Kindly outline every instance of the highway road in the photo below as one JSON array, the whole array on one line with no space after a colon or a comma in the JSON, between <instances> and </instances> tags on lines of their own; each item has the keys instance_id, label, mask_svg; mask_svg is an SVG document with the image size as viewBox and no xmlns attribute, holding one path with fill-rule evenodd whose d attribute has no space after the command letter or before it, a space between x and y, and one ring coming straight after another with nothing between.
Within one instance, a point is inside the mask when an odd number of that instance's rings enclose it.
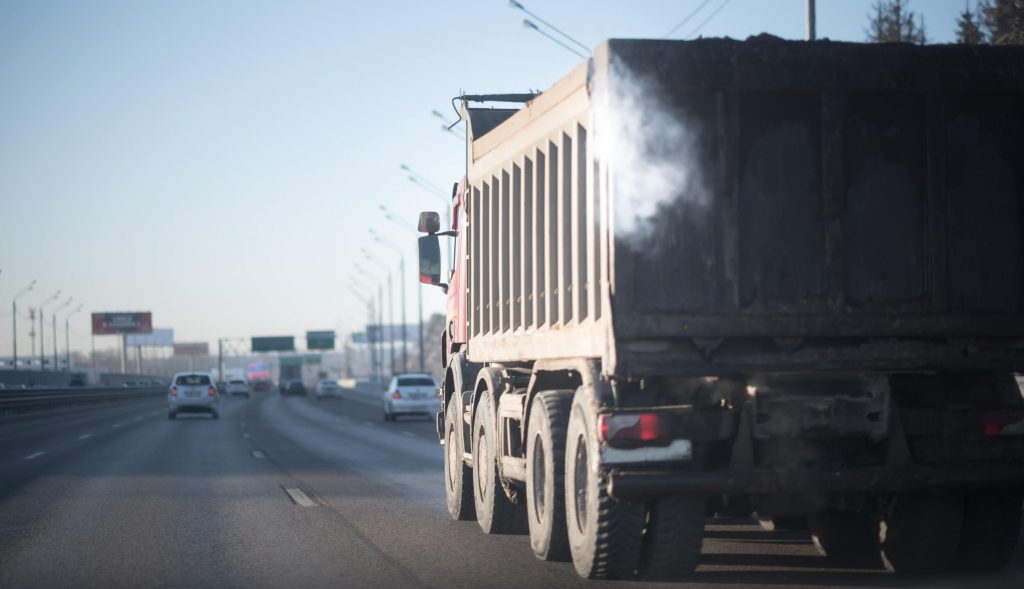
<instances>
[{"instance_id":1,"label":"highway road","mask_svg":"<svg viewBox=\"0 0 1024 589\"><path fill-rule=\"evenodd\" d=\"M169 421L161 398L0 418L0 588L79 587L640 587L668 585L636 582L589 582L578 579L569 563L544 563L533 558L526 535L485 536L474 522L452 522L445 507L442 483L442 454L430 421L406 419L385 424L376 394L349 392L346 399L324 401L266 393L247 399L224 399L219 420L193 415ZM1019 546L1011 567L993 576L892 577L879 568L837 569L817 555L806 534L763 532L752 520L708 520L701 564L688 587L1024 587L1024 550Z\"/></svg>"}]
</instances>

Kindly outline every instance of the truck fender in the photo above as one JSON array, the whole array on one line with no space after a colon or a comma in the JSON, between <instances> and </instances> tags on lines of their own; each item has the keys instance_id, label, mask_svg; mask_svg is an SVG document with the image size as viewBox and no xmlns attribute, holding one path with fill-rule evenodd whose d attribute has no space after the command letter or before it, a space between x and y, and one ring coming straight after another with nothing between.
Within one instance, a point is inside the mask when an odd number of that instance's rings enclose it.
<instances>
[{"instance_id":1,"label":"truck fender","mask_svg":"<svg viewBox=\"0 0 1024 589\"><path fill-rule=\"evenodd\" d=\"M534 397L544 390L575 389L586 386L591 392L590 396L599 406L614 406L613 394L609 383L601 378L600 364L597 360L581 359L559 359L557 360L540 360L535 363L528 386L524 407L523 421L521 425L521 442L524 454L528 445L527 435Z\"/></svg>"}]
</instances>

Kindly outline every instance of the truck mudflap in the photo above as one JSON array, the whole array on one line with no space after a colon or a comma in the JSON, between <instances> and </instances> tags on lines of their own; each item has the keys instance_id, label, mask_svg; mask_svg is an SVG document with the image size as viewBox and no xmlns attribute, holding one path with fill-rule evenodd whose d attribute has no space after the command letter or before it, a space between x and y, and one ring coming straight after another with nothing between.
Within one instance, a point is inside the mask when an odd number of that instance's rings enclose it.
<instances>
[{"instance_id":1,"label":"truck mudflap","mask_svg":"<svg viewBox=\"0 0 1024 589\"><path fill-rule=\"evenodd\" d=\"M931 467L911 465L867 467L828 471L760 469L709 471L666 471L617 468L608 469L607 482L609 495L621 500L634 500L681 494L717 494L770 493L801 491L839 492L862 491L892 491L953 486L992 485L1024 485L1024 464L1003 462L980 465Z\"/></svg>"}]
</instances>

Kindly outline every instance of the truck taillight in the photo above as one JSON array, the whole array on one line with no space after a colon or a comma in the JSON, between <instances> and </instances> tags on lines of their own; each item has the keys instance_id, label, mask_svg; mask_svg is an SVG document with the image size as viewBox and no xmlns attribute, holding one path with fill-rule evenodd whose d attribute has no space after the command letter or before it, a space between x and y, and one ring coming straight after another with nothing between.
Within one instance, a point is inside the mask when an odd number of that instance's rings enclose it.
<instances>
[{"instance_id":1,"label":"truck taillight","mask_svg":"<svg viewBox=\"0 0 1024 589\"><path fill-rule=\"evenodd\" d=\"M401 394L399 390L395 390L392 394L391 397L394 399L402 399Z\"/></svg>"},{"instance_id":2,"label":"truck taillight","mask_svg":"<svg viewBox=\"0 0 1024 589\"><path fill-rule=\"evenodd\" d=\"M214 395L215 397L216 390L217 389L213 386L210 386L208 390L209 396L213 397Z\"/></svg>"},{"instance_id":3,"label":"truck taillight","mask_svg":"<svg viewBox=\"0 0 1024 589\"><path fill-rule=\"evenodd\" d=\"M172 397L176 397L177 395L177 390L176 386L172 386L170 392Z\"/></svg>"},{"instance_id":4,"label":"truck taillight","mask_svg":"<svg viewBox=\"0 0 1024 589\"><path fill-rule=\"evenodd\" d=\"M673 436L671 419L667 416L655 413L608 413L599 416L598 423L601 440L610 444L617 442L642 442L669 441Z\"/></svg>"}]
</instances>

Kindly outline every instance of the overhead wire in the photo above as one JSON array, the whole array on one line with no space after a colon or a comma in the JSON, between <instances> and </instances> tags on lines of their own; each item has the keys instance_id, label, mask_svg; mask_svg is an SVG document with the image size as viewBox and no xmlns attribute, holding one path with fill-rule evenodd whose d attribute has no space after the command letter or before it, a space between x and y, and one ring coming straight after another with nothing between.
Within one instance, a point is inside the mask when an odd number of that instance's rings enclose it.
<instances>
[{"instance_id":1,"label":"overhead wire","mask_svg":"<svg viewBox=\"0 0 1024 589\"><path fill-rule=\"evenodd\" d=\"M707 5L713 0L704 0L691 12L664 35L662 39L667 39L680 28L688 22Z\"/></svg>"},{"instance_id":2,"label":"overhead wire","mask_svg":"<svg viewBox=\"0 0 1024 589\"><path fill-rule=\"evenodd\" d=\"M699 25L692 31L690 33L686 38L691 39L695 37L699 31L721 12L732 0L723 0L713 12Z\"/></svg>"}]
</instances>

